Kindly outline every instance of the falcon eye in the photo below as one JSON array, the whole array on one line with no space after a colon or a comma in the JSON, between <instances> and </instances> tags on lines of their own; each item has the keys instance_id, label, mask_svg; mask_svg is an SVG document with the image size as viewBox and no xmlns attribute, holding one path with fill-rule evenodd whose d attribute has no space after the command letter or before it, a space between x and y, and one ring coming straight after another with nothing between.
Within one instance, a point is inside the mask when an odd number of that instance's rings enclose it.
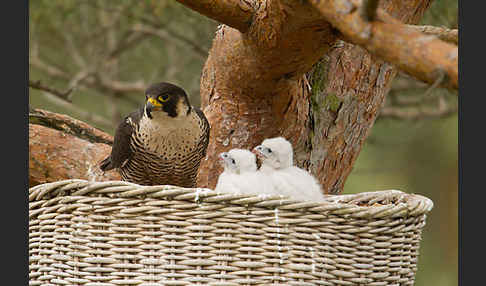
<instances>
[{"instance_id":1,"label":"falcon eye","mask_svg":"<svg viewBox=\"0 0 486 286\"><path fill-rule=\"evenodd\" d=\"M234 159L231 160L232 164L235 164L236 163Z\"/></svg>"},{"instance_id":2,"label":"falcon eye","mask_svg":"<svg viewBox=\"0 0 486 286\"><path fill-rule=\"evenodd\" d=\"M171 95L165 94L161 95L159 95L158 98L159 101L164 102L168 100L170 96Z\"/></svg>"},{"instance_id":3,"label":"falcon eye","mask_svg":"<svg viewBox=\"0 0 486 286\"><path fill-rule=\"evenodd\" d=\"M269 147L268 149L268 153L272 153L272 151Z\"/></svg>"}]
</instances>

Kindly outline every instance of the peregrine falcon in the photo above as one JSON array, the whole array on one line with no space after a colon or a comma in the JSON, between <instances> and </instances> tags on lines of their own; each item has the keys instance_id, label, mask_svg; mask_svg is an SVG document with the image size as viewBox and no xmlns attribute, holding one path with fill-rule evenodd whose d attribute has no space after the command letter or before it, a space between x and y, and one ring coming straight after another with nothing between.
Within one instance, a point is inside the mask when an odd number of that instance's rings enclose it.
<instances>
[{"instance_id":1,"label":"peregrine falcon","mask_svg":"<svg viewBox=\"0 0 486 286\"><path fill-rule=\"evenodd\" d=\"M144 106L126 116L116 129L111 154L98 165L103 172L114 169L118 170L123 180L143 185L174 185L184 187L196 187L196 178L201 159L205 157L209 139L210 125L203 112L189 104L188 97L183 89L170 83L163 82L153 84L145 90L146 102Z\"/></svg>"},{"instance_id":2,"label":"peregrine falcon","mask_svg":"<svg viewBox=\"0 0 486 286\"><path fill-rule=\"evenodd\" d=\"M263 161L258 173L266 174L269 178L273 187L273 191L278 194L288 196L295 199L307 201L323 201L324 197L320 186L315 177L305 170L293 165L293 151L291 143L282 137L277 137L264 140L261 145L254 147L253 152Z\"/></svg>"}]
</instances>

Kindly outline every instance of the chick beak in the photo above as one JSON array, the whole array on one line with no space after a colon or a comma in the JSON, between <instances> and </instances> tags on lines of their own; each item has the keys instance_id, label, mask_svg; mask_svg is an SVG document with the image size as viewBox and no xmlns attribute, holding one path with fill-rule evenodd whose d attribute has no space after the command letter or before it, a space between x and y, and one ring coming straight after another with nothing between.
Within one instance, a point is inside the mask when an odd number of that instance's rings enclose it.
<instances>
[{"instance_id":1,"label":"chick beak","mask_svg":"<svg viewBox=\"0 0 486 286\"><path fill-rule=\"evenodd\" d=\"M219 153L218 160L221 165L224 165L225 161L226 153L224 152L220 154Z\"/></svg>"},{"instance_id":2,"label":"chick beak","mask_svg":"<svg viewBox=\"0 0 486 286\"><path fill-rule=\"evenodd\" d=\"M261 148L261 146L256 146L256 147L252 149L252 153L254 153L258 158L262 158L264 157L261 151L262 146Z\"/></svg>"}]
</instances>

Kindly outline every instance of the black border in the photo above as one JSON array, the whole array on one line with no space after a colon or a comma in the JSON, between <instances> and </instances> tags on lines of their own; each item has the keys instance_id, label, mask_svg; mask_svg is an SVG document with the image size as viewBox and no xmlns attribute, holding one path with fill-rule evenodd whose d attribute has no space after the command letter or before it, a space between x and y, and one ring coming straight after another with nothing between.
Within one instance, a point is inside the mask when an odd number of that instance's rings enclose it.
<instances>
[{"instance_id":1,"label":"black border","mask_svg":"<svg viewBox=\"0 0 486 286\"><path fill-rule=\"evenodd\" d=\"M485 55L486 47L483 43L484 31L483 25L479 24L485 16L485 11L475 4L482 3L475 1L459 1L459 87L458 96L459 108L459 164L458 168L459 184L459 216L458 225L459 229L458 248L458 273L459 285L484 285L480 276L484 270L484 258L480 255L485 253L484 248L484 237L482 233L486 225L485 219L486 202L482 198L484 194L484 188L485 166L486 157L484 151L486 144L482 136L486 130L485 123L486 106L482 103L486 97L484 84L485 68Z\"/></svg>"},{"instance_id":2,"label":"black border","mask_svg":"<svg viewBox=\"0 0 486 286\"><path fill-rule=\"evenodd\" d=\"M2 157L0 162L4 165L2 169L2 184L3 206L1 210L3 251L3 263L7 265L6 277L2 278L3 284L20 285L28 285L29 277L28 262L29 258L28 247L28 186L28 106L28 39L29 35L28 26L28 1L13 1L3 6L0 23L2 39L1 44L3 58L1 62L4 72L2 76L1 105L2 111L0 117L1 127Z\"/></svg>"},{"instance_id":3,"label":"black border","mask_svg":"<svg viewBox=\"0 0 486 286\"><path fill-rule=\"evenodd\" d=\"M25 128L24 133L22 128L18 128L15 133L21 133L21 135L15 135L15 138L23 138L27 150L23 153L17 152L23 154L16 165L15 173L20 175L21 178L16 180L17 183L11 184L14 186L21 182L24 184L21 192L19 187L11 190L23 201L22 208L18 208L20 212L18 216L19 222L16 222L17 218L14 221L16 225L16 230L19 229L19 235L11 238L21 246L19 250L15 249L17 253L25 253L25 255L18 255L21 266L12 273L16 276L11 280L15 282L25 280L24 285L28 285L29 281L29 240L28 191L29 184L28 179L29 159L28 148L28 142L29 138L28 133L28 121L29 99L28 95L29 63L29 0L24 1L16 1L11 3L16 9L20 10L19 14L23 13L23 17L17 16L16 18L17 13L11 13L11 17L6 17L11 24L4 25L8 29L15 27L20 31L15 33L17 36L14 42L21 41L24 50L22 55L22 49L15 46L13 47L18 55L12 57L9 61L21 62L15 65L19 67L19 73L22 72L21 81L23 81L23 92L16 97L22 101L18 104L24 109L20 112L22 120L19 120ZM21 144L15 139L11 144L15 144L14 148L19 148L23 149ZM21 83L18 84L12 81L16 86L15 90L20 90ZM10 19L15 17L17 20L13 24ZM18 275L22 268L24 275ZM5 216L6 220L10 220L11 216ZM21 169L27 170L25 174ZM11 12L6 9L6 14Z\"/></svg>"}]
</instances>

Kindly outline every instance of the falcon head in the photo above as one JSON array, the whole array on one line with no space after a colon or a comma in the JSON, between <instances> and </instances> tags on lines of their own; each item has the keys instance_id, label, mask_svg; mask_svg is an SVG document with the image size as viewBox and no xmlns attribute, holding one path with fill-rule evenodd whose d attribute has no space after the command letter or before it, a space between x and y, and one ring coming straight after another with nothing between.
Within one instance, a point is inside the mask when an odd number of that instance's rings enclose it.
<instances>
[{"instance_id":1,"label":"falcon head","mask_svg":"<svg viewBox=\"0 0 486 286\"><path fill-rule=\"evenodd\" d=\"M262 144L255 147L251 152L255 153L262 162L262 165L265 165L275 169L287 168L293 165L293 152L291 143L282 137L275 137L277 138L265 139Z\"/></svg>"},{"instance_id":2,"label":"falcon head","mask_svg":"<svg viewBox=\"0 0 486 286\"><path fill-rule=\"evenodd\" d=\"M256 159L255 155L247 150L234 148L227 152L220 153L219 158L221 164L225 170L232 173L239 174L246 172L254 172L257 170Z\"/></svg>"},{"instance_id":3,"label":"falcon head","mask_svg":"<svg viewBox=\"0 0 486 286\"><path fill-rule=\"evenodd\" d=\"M145 113L148 118L152 119L155 117L166 117L175 118L183 116L187 116L190 112L191 107L189 103L187 95L183 89L175 85L163 82L153 84L146 89L145 94L146 98L145 109Z\"/></svg>"}]
</instances>

